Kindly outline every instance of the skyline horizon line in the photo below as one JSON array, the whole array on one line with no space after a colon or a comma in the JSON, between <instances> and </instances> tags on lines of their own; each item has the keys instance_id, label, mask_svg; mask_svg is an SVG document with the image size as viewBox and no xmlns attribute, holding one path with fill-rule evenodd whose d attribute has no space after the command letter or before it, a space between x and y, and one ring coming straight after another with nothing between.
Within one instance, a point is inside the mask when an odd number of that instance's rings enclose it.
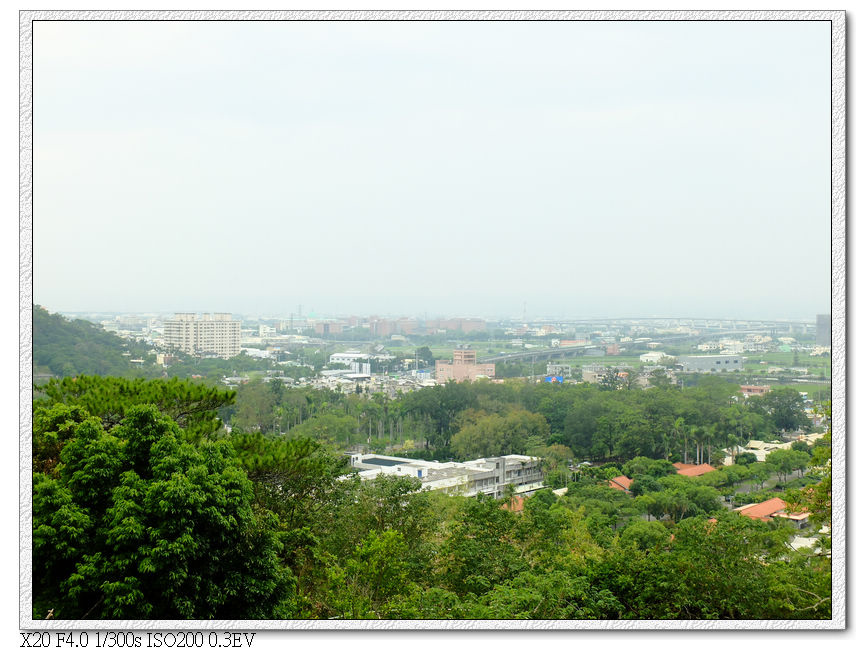
<instances>
[{"instance_id":1,"label":"skyline horizon line","mask_svg":"<svg viewBox=\"0 0 865 650\"><path fill-rule=\"evenodd\" d=\"M554 320L580 322L667 320L740 321L751 322L771 321L797 323L816 323L817 316L828 314L831 318L831 313L815 313L813 319L800 316L767 316L756 318L752 316L719 316L653 314L655 315L614 315L594 316L582 318L572 315L509 315L505 314L489 315L472 315L455 312L444 314L437 312L420 314L407 312L381 312L362 315L358 312L311 311L307 313L285 312L256 312L248 310L222 310L218 309L198 310L153 309L135 310L96 309L62 310L52 311L43 305L33 303L34 308L41 307L50 313L78 315L85 314L136 315L153 314L159 315L189 313L200 314L229 313L233 316L252 317L259 319L307 319L311 318L326 319L359 317L366 318L431 320L448 319L479 319L487 322L498 321L549 321Z\"/></svg>"}]
</instances>

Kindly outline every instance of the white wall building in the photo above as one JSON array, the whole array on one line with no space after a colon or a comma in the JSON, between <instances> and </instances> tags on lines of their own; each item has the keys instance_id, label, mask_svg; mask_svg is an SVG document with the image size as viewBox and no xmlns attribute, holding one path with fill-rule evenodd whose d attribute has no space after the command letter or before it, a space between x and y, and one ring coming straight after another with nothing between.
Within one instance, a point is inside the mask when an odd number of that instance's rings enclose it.
<instances>
[{"instance_id":1,"label":"white wall building","mask_svg":"<svg viewBox=\"0 0 865 650\"><path fill-rule=\"evenodd\" d=\"M742 354L745 349L745 345L743 341L728 339L722 339L719 343L721 354Z\"/></svg>"},{"instance_id":2,"label":"white wall building","mask_svg":"<svg viewBox=\"0 0 865 650\"><path fill-rule=\"evenodd\" d=\"M688 356L680 356L678 359L682 366L685 372L730 372L744 369L744 359L737 355L690 355Z\"/></svg>"},{"instance_id":3,"label":"white wall building","mask_svg":"<svg viewBox=\"0 0 865 650\"><path fill-rule=\"evenodd\" d=\"M435 490L456 495L472 496L482 493L498 498L504 495L504 486L514 484L516 493L532 492L543 487L543 477L540 458L515 454L497 457L483 458L465 462L438 462L371 454L352 454L351 466L358 470L361 480L370 480L381 474L399 476L408 476L420 479L422 490Z\"/></svg>"},{"instance_id":4,"label":"white wall building","mask_svg":"<svg viewBox=\"0 0 865 650\"><path fill-rule=\"evenodd\" d=\"M657 364L664 358L670 356L662 352L654 351L652 352L648 352L640 355L640 362L645 363Z\"/></svg>"},{"instance_id":5,"label":"white wall building","mask_svg":"<svg viewBox=\"0 0 865 650\"><path fill-rule=\"evenodd\" d=\"M357 351L346 351L332 354L329 359L329 363L333 364L336 363L343 364L349 366L354 362L365 361L370 359L370 355L366 353L362 353Z\"/></svg>"},{"instance_id":6,"label":"white wall building","mask_svg":"<svg viewBox=\"0 0 865 650\"><path fill-rule=\"evenodd\" d=\"M166 346L183 351L188 354L200 356L218 356L226 359L240 354L241 321L233 320L230 313L218 313L198 315L194 313L176 313L174 318L165 321L163 339Z\"/></svg>"}]
</instances>

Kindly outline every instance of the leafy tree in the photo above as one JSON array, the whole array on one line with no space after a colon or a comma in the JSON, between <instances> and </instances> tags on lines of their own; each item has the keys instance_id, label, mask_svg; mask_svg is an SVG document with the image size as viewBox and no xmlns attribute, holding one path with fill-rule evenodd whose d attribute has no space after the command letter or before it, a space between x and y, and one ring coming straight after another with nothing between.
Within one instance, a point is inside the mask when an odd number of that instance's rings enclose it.
<instances>
[{"instance_id":1,"label":"leafy tree","mask_svg":"<svg viewBox=\"0 0 865 650\"><path fill-rule=\"evenodd\" d=\"M625 463L623 467L623 471L627 476L632 477L639 475L646 475L658 478L675 473L676 469L670 461L662 460L654 460L644 456L638 456Z\"/></svg>"},{"instance_id":2,"label":"leafy tree","mask_svg":"<svg viewBox=\"0 0 865 650\"><path fill-rule=\"evenodd\" d=\"M790 472L799 470L802 474L807 466L810 459L809 455L805 452L795 451L791 449L778 449L768 454L765 461L769 468L777 474L779 481L786 481Z\"/></svg>"},{"instance_id":3,"label":"leafy tree","mask_svg":"<svg viewBox=\"0 0 865 650\"><path fill-rule=\"evenodd\" d=\"M736 456L736 464L743 465L749 465L758 461L756 454L749 452L744 452Z\"/></svg>"},{"instance_id":4,"label":"leafy tree","mask_svg":"<svg viewBox=\"0 0 865 650\"><path fill-rule=\"evenodd\" d=\"M37 407L34 411L33 418L33 471L49 474L56 474L55 469L60 460L60 454L64 446L75 435L75 428L90 416L81 406L68 406L64 404L55 404L50 406Z\"/></svg>"},{"instance_id":5,"label":"leafy tree","mask_svg":"<svg viewBox=\"0 0 865 650\"><path fill-rule=\"evenodd\" d=\"M639 382L640 374L640 370L632 368L625 371L625 377L621 380L621 384L625 390L637 390L640 386Z\"/></svg>"},{"instance_id":6,"label":"leafy tree","mask_svg":"<svg viewBox=\"0 0 865 650\"><path fill-rule=\"evenodd\" d=\"M233 402L235 398L235 392L210 387L187 380L183 381L176 379L162 380L126 379L117 377L79 376L60 380L53 379L39 388L40 395L34 402L34 408L49 407L58 404L80 407L89 414L101 419L106 431L121 422L129 409L146 404L154 405L161 413L173 419L184 432L193 439L211 437L223 424L216 415L218 409Z\"/></svg>"},{"instance_id":7,"label":"leafy tree","mask_svg":"<svg viewBox=\"0 0 865 650\"><path fill-rule=\"evenodd\" d=\"M760 483L760 489L763 489L765 481L769 478L771 471L770 467L764 462L757 462L749 464L747 467L750 473L750 478Z\"/></svg>"},{"instance_id":8,"label":"leafy tree","mask_svg":"<svg viewBox=\"0 0 865 650\"><path fill-rule=\"evenodd\" d=\"M768 417L776 431L793 431L808 426L809 421L805 413L802 398L798 391L792 387L779 387L762 396L749 398L748 404L753 410Z\"/></svg>"},{"instance_id":9,"label":"leafy tree","mask_svg":"<svg viewBox=\"0 0 865 650\"><path fill-rule=\"evenodd\" d=\"M806 453L810 456L812 455L812 451L811 447L807 442L801 441L794 441L791 446L791 450Z\"/></svg>"},{"instance_id":10,"label":"leafy tree","mask_svg":"<svg viewBox=\"0 0 865 650\"><path fill-rule=\"evenodd\" d=\"M440 555L443 563L440 569L446 586L459 595L485 593L495 585L508 580L527 568L527 563L514 543L516 530L516 515L507 509L503 509L498 501L482 496L464 500L448 537L443 544Z\"/></svg>"},{"instance_id":11,"label":"leafy tree","mask_svg":"<svg viewBox=\"0 0 865 650\"><path fill-rule=\"evenodd\" d=\"M391 597L407 593L409 582L409 566L405 560L406 545L401 532L389 530L381 533L372 530L347 560L344 568L334 567L331 571L328 597L331 611L338 614L329 618L345 618L349 619L380 618L379 612Z\"/></svg>"},{"instance_id":12,"label":"leafy tree","mask_svg":"<svg viewBox=\"0 0 865 650\"><path fill-rule=\"evenodd\" d=\"M494 414L479 417L474 421L462 427L453 438L451 442L451 449L458 458L468 459L516 453L521 454L526 452L528 441L533 437L543 439L547 437L548 426L543 416L520 409L515 409L502 416Z\"/></svg>"},{"instance_id":13,"label":"leafy tree","mask_svg":"<svg viewBox=\"0 0 865 650\"><path fill-rule=\"evenodd\" d=\"M420 490L421 484L419 479L413 477L380 475L371 481L341 481L339 486L350 483L339 499L329 501L328 512L316 514L316 521L309 525L321 539L321 547L336 557L347 557L372 532L379 534L389 531L398 531L402 536L405 546L401 560L407 563L412 573L419 575L427 573L435 551L432 538L440 528L436 508L442 508L442 500L448 501L449 497Z\"/></svg>"},{"instance_id":14,"label":"leafy tree","mask_svg":"<svg viewBox=\"0 0 865 650\"><path fill-rule=\"evenodd\" d=\"M621 437L620 431L612 419L607 416L601 416L597 421L598 442L604 451L607 458L611 457L615 448Z\"/></svg>"},{"instance_id":15,"label":"leafy tree","mask_svg":"<svg viewBox=\"0 0 865 650\"><path fill-rule=\"evenodd\" d=\"M657 388L668 388L673 385L665 369L661 368L657 368L650 373L649 380L650 386Z\"/></svg>"},{"instance_id":16,"label":"leafy tree","mask_svg":"<svg viewBox=\"0 0 865 650\"><path fill-rule=\"evenodd\" d=\"M465 603L460 596L453 592L440 587L425 588L417 583L408 584L407 595L397 595L388 602L381 618L414 620L427 619L450 620L470 618L470 606L476 600L471 596L465 600L469 601Z\"/></svg>"},{"instance_id":17,"label":"leafy tree","mask_svg":"<svg viewBox=\"0 0 865 650\"><path fill-rule=\"evenodd\" d=\"M52 608L55 618L265 618L288 614L293 577L278 561L279 544L272 516L252 509L252 484L234 460L233 448L226 442L204 443L198 448L185 441L177 424L154 406L129 407L121 423L109 433L95 417L79 423L61 451L55 477L38 472L34 478L33 511L34 616L41 618Z\"/></svg>"},{"instance_id":18,"label":"leafy tree","mask_svg":"<svg viewBox=\"0 0 865 650\"><path fill-rule=\"evenodd\" d=\"M341 493L342 483L339 478L347 471L345 458L332 453L323 444L308 438L289 438L266 436L260 433L232 435L230 440L241 466L252 481L254 498L259 507L277 513L287 528L292 529L312 526L315 521Z\"/></svg>"},{"instance_id":19,"label":"leafy tree","mask_svg":"<svg viewBox=\"0 0 865 650\"><path fill-rule=\"evenodd\" d=\"M353 441L363 439L365 442L365 437L357 433L357 421L350 416L331 413L320 413L306 420L300 425L294 427L291 433L293 437L305 437L330 444L339 444L347 448Z\"/></svg>"},{"instance_id":20,"label":"leafy tree","mask_svg":"<svg viewBox=\"0 0 865 650\"><path fill-rule=\"evenodd\" d=\"M764 524L733 513L723 513L714 522L700 517L688 518L674 527L664 543L664 552L646 552L634 545L621 545L605 560L594 564L591 573L596 588L607 588L624 608L623 618L690 619L738 619L771 618L775 612L765 596L774 580L766 568L766 561L772 561L785 551L782 539Z\"/></svg>"},{"instance_id":21,"label":"leafy tree","mask_svg":"<svg viewBox=\"0 0 865 650\"><path fill-rule=\"evenodd\" d=\"M670 540L670 531L662 524L656 521L650 522L639 519L634 519L628 525L620 534L620 540L622 545L634 544L638 548L644 551L657 548Z\"/></svg>"},{"instance_id":22,"label":"leafy tree","mask_svg":"<svg viewBox=\"0 0 865 650\"><path fill-rule=\"evenodd\" d=\"M425 366L435 366L435 361L434 356L432 352L428 346L422 346L416 349L417 360Z\"/></svg>"},{"instance_id":23,"label":"leafy tree","mask_svg":"<svg viewBox=\"0 0 865 650\"><path fill-rule=\"evenodd\" d=\"M526 571L504 584L495 585L493 589L478 599L468 612L473 619L592 619L615 618L622 609L609 590L599 590L592 585L589 579L575 571L566 568L540 573Z\"/></svg>"},{"instance_id":24,"label":"leafy tree","mask_svg":"<svg viewBox=\"0 0 865 650\"><path fill-rule=\"evenodd\" d=\"M663 489L659 491L646 493L636 499L637 505L650 515L659 518L666 516L675 521L701 514L710 514L720 509L720 495L718 491L708 486L702 485L690 478L677 475L671 475L657 480Z\"/></svg>"},{"instance_id":25,"label":"leafy tree","mask_svg":"<svg viewBox=\"0 0 865 650\"><path fill-rule=\"evenodd\" d=\"M574 457L573 452L566 446L559 444L554 444L544 447L528 447L527 453L542 459L545 485L552 488L559 488L566 487L571 475L569 464Z\"/></svg>"},{"instance_id":26,"label":"leafy tree","mask_svg":"<svg viewBox=\"0 0 865 650\"><path fill-rule=\"evenodd\" d=\"M819 480L816 484L785 495L785 499L792 510L807 510L811 513L809 519L812 524L819 528L825 525L831 525L831 485L832 481L831 462L831 404L827 403L820 406L818 410L826 419L828 423L827 432L814 447L814 451L808 463L811 468L808 473ZM827 553L831 553L831 538L827 538L825 546Z\"/></svg>"},{"instance_id":27,"label":"leafy tree","mask_svg":"<svg viewBox=\"0 0 865 650\"><path fill-rule=\"evenodd\" d=\"M639 496L651 492L656 492L663 489L657 479L649 475L637 475L634 479L630 487L631 493L635 496Z\"/></svg>"},{"instance_id":28,"label":"leafy tree","mask_svg":"<svg viewBox=\"0 0 865 650\"><path fill-rule=\"evenodd\" d=\"M260 380L254 380L245 385L240 386L237 392L237 407L232 418L232 428L245 432L259 431L263 433L278 432L274 430L278 425L275 409L280 402L284 389L281 381L275 380L266 383Z\"/></svg>"},{"instance_id":29,"label":"leafy tree","mask_svg":"<svg viewBox=\"0 0 865 650\"><path fill-rule=\"evenodd\" d=\"M617 390L620 386L618 375L618 372L614 367L609 367L597 382L601 390L608 391Z\"/></svg>"}]
</instances>

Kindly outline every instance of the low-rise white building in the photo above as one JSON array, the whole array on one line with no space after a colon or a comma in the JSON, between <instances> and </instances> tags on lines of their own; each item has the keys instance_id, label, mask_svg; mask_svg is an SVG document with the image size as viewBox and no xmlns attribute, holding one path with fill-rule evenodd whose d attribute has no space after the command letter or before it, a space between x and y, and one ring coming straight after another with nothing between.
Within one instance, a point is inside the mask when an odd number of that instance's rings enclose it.
<instances>
[{"instance_id":1,"label":"low-rise white building","mask_svg":"<svg viewBox=\"0 0 865 650\"><path fill-rule=\"evenodd\" d=\"M370 356L368 353L362 353L358 351L347 351L345 352L340 352L332 354L329 359L329 363L333 364L336 363L342 364L350 366L352 362L356 362L364 360L369 360Z\"/></svg>"},{"instance_id":2,"label":"low-rise white building","mask_svg":"<svg viewBox=\"0 0 865 650\"><path fill-rule=\"evenodd\" d=\"M544 486L540 458L516 454L474 460L465 462L444 462L428 461L373 454L351 454L351 465L358 473L362 480L369 480L381 475L407 476L420 479L422 490L436 490L455 495L472 496L482 493L498 498L503 496L505 485L514 485L516 493L534 492Z\"/></svg>"},{"instance_id":3,"label":"low-rise white building","mask_svg":"<svg viewBox=\"0 0 865 650\"><path fill-rule=\"evenodd\" d=\"M655 364L659 363L662 359L669 356L663 352L658 351L648 352L640 355L640 363L650 363Z\"/></svg>"},{"instance_id":4,"label":"low-rise white building","mask_svg":"<svg viewBox=\"0 0 865 650\"><path fill-rule=\"evenodd\" d=\"M744 359L737 355L698 355L680 356L678 360L681 364L685 372L728 372L742 370L744 366Z\"/></svg>"}]
</instances>

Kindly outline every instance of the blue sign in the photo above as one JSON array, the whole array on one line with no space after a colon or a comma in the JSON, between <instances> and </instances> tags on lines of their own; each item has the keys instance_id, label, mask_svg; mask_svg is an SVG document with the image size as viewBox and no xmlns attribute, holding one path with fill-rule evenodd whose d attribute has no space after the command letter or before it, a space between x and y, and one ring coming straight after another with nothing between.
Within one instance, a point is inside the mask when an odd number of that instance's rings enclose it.
<instances>
[{"instance_id":1,"label":"blue sign","mask_svg":"<svg viewBox=\"0 0 865 650\"><path fill-rule=\"evenodd\" d=\"M544 381L548 383L563 383L563 376L547 376Z\"/></svg>"}]
</instances>

